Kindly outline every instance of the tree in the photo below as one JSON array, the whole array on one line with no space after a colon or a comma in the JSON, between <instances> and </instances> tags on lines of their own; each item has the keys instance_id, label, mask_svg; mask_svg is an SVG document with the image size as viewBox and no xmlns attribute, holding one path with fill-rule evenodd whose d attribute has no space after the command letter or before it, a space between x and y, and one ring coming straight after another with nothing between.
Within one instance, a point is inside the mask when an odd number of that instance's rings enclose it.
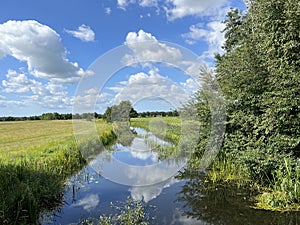
<instances>
[{"instance_id":1,"label":"tree","mask_svg":"<svg viewBox=\"0 0 300 225\"><path fill-rule=\"evenodd\" d=\"M107 108L104 114L103 115L103 119L107 122L111 122L112 120L111 119L111 115L112 107L107 107Z\"/></svg>"},{"instance_id":2,"label":"tree","mask_svg":"<svg viewBox=\"0 0 300 225\"><path fill-rule=\"evenodd\" d=\"M108 122L129 122L130 118L133 118L138 116L138 114L134 108L133 109L132 105L130 101L123 101L119 103L121 104L111 106L107 108L102 118Z\"/></svg>"},{"instance_id":3,"label":"tree","mask_svg":"<svg viewBox=\"0 0 300 225\"><path fill-rule=\"evenodd\" d=\"M131 108L129 116L131 117L129 118L135 118L139 116L138 112L133 108Z\"/></svg>"},{"instance_id":4,"label":"tree","mask_svg":"<svg viewBox=\"0 0 300 225\"><path fill-rule=\"evenodd\" d=\"M230 12L226 21L224 54L216 56L216 65L217 77L228 104L228 116L227 129L223 149L226 153L233 153L237 155L243 155L244 161L251 169L255 176L261 177L265 175L269 176L276 166L276 155L295 154L300 150L300 75L299 71L300 65L300 9L298 0L253 0L246 14L241 16L236 9Z\"/></svg>"}]
</instances>

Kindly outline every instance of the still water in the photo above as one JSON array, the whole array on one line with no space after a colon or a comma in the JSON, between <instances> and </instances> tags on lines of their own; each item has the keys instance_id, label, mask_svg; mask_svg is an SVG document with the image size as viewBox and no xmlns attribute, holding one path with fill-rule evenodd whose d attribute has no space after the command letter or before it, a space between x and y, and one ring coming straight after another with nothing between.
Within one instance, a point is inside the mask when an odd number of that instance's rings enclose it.
<instances>
[{"instance_id":1,"label":"still water","mask_svg":"<svg viewBox=\"0 0 300 225\"><path fill-rule=\"evenodd\" d=\"M65 190L63 205L57 211L44 215L41 219L43 225L58 224L77 224L82 218L98 218L102 214L108 215L117 213L112 205L123 204L129 198L143 201L146 205L147 212L151 218L151 224L166 225L194 224L209 225L235 225L260 224L293 225L300 224L300 213L277 213L254 209L248 206L255 205L248 199L251 194L248 190L238 190L222 186L214 187L210 190L203 190L202 185L203 175L197 171L185 171L183 167L186 162L186 158L166 159L160 159L159 153L152 145L171 147L171 143L165 142L152 134L140 128L131 128L137 135L125 143L118 143L90 159L88 166L78 173L70 178ZM180 170L182 173L175 172Z\"/></svg>"}]
</instances>

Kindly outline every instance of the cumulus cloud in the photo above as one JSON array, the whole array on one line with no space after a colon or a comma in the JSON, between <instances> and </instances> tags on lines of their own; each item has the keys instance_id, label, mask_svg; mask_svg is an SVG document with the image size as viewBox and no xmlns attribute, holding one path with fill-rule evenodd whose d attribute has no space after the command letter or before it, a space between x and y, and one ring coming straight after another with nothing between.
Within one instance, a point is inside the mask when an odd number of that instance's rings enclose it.
<instances>
[{"instance_id":1,"label":"cumulus cloud","mask_svg":"<svg viewBox=\"0 0 300 225\"><path fill-rule=\"evenodd\" d=\"M149 61L150 62L177 62L182 59L182 55L180 50L174 47L165 44L160 42L150 33L140 30L138 33L134 32L128 32L125 43L129 48L132 52L132 54L126 54L123 59L125 64L131 64L145 62Z\"/></svg>"},{"instance_id":2,"label":"cumulus cloud","mask_svg":"<svg viewBox=\"0 0 300 225\"><path fill-rule=\"evenodd\" d=\"M114 100L117 103L123 100L129 100L133 102L136 102L143 99L152 98L162 99L167 101L173 104L177 107L190 98L188 94L181 85L176 84L166 77L160 75L158 69L151 69L148 73L140 72L136 74L131 75L127 81L120 82L117 86L108 88L116 93Z\"/></svg>"},{"instance_id":3,"label":"cumulus cloud","mask_svg":"<svg viewBox=\"0 0 300 225\"><path fill-rule=\"evenodd\" d=\"M2 86L1 88L3 93L17 93L24 103L28 105L33 104L37 104L43 107L47 108L66 108L72 105L72 98L67 95L66 87L61 84L55 83L51 81L46 83L45 84L41 82L31 78L22 73L18 74L15 70L8 70L6 76L6 80L2 80ZM9 100L3 99L3 105L6 101L9 105Z\"/></svg>"},{"instance_id":4,"label":"cumulus cloud","mask_svg":"<svg viewBox=\"0 0 300 225\"><path fill-rule=\"evenodd\" d=\"M101 108L101 106L106 106L107 102L108 104L110 100L110 95L107 93L99 93L99 89L97 88L89 88L91 89L84 90L82 94L81 95L77 95L73 98L73 102L75 106L76 104L76 113L80 113L88 111L91 109Z\"/></svg>"},{"instance_id":5,"label":"cumulus cloud","mask_svg":"<svg viewBox=\"0 0 300 225\"><path fill-rule=\"evenodd\" d=\"M158 14L161 10L165 11L168 20L171 21L182 18L188 16L215 16L219 14L227 4L228 0L137 0L118 0L118 6L125 10L129 4L137 4L142 7L156 7Z\"/></svg>"},{"instance_id":6,"label":"cumulus cloud","mask_svg":"<svg viewBox=\"0 0 300 225\"><path fill-rule=\"evenodd\" d=\"M8 93L26 93L31 92L34 94L39 94L37 93L43 94L43 90L44 88L42 83L37 81L33 79L29 79L25 74L19 74L15 71L10 69L6 75L7 80L3 80L2 82L3 90L1 91Z\"/></svg>"},{"instance_id":7,"label":"cumulus cloud","mask_svg":"<svg viewBox=\"0 0 300 225\"><path fill-rule=\"evenodd\" d=\"M171 20L182 18L186 16L196 15L207 16L212 15L210 14L215 14L215 11L222 7L226 1L227 0L200 0L202 1L196 0L169 0L170 4L169 6L165 8L167 15L168 19Z\"/></svg>"},{"instance_id":8,"label":"cumulus cloud","mask_svg":"<svg viewBox=\"0 0 300 225\"><path fill-rule=\"evenodd\" d=\"M186 42L190 44L194 44L199 40L203 40L207 43L208 47L208 50L203 53L203 58L213 58L215 53L219 53L223 51L221 47L223 44L225 40L224 35L221 31L225 29L225 25L219 21L213 21L204 25L200 23L195 25L190 26L189 30L191 30L189 32L182 35L182 37L186 39Z\"/></svg>"},{"instance_id":9,"label":"cumulus cloud","mask_svg":"<svg viewBox=\"0 0 300 225\"><path fill-rule=\"evenodd\" d=\"M2 97L4 98L0 98L0 107L4 107L8 108L15 107L21 107L26 105L26 103L22 101L14 100L7 100L3 95Z\"/></svg>"},{"instance_id":10,"label":"cumulus cloud","mask_svg":"<svg viewBox=\"0 0 300 225\"><path fill-rule=\"evenodd\" d=\"M54 30L47 26L39 23L33 20L28 20L26 21L8 21L0 25L0 58L9 55L21 61L25 61L27 64L29 73L37 77L51 80L54 79L61 82L73 82L78 81L80 77L93 74L91 71L85 71L75 63L69 62L66 56L66 50L62 44L60 37Z\"/></svg>"},{"instance_id":11,"label":"cumulus cloud","mask_svg":"<svg viewBox=\"0 0 300 225\"><path fill-rule=\"evenodd\" d=\"M158 0L140 0L139 3L140 6L145 7L156 7L158 4Z\"/></svg>"},{"instance_id":12,"label":"cumulus cloud","mask_svg":"<svg viewBox=\"0 0 300 225\"><path fill-rule=\"evenodd\" d=\"M117 3L118 7L119 7L125 10L128 5L137 2L134 0L117 0Z\"/></svg>"},{"instance_id":13,"label":"cumulus cloud","mask_svg":"<svg viewBox=\"0 0 300 225\"><path fill-rule=\"evenodd\" d=\"M179 181L174 178L171 178L166 181L147 186L138 186L130 188L131 195L132 199L136 200L137 201L145 201L146 203L160 195L163 189L168 187L172 185L173 184L178 182ZM141 178L140 182L143 183L143 181L147 182L146 179L151 179L150 177L154 174L150 173L152 174L142 174L144 175L143 178ZM155 171L158 175L160 172L164 173L164 171Z\"/></svg>"},{"instance_id":14,"label":"cumulus cloud","mask_svg":"<svg viewBox=\"0 0 300 225\"><path fill-rule=\"evenodd\" d=\"M83 25L79 26L77 30L65 30L66 32L79 39L82 41L87 42L94 41L95 37L95 33L94 32L89 26L82 24ZM107 8L106 11L107 14L110 14L111 11L110 8Z\"/></svg>"}]
</instances>

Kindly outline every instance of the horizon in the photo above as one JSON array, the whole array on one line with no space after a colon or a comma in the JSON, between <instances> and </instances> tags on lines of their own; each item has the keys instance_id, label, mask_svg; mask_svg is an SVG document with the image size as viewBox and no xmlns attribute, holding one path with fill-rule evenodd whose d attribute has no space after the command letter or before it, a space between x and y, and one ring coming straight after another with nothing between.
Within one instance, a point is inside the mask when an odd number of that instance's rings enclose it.
<instances>
[{"instance_id":1,"label":"horizon","mask_svg":"<svg viewBox=\"0 0 300 225\"><path fill-rule=\"evenodd\" d=\"M33 0L27 1L13 0L0 3L0 73L0 109L3 116L18 116L40 114L51 111L66 113L72 111L78 98L84 103L93 101L93 97L97 96L98 103L92 102L100 113L108 107L125 99L129 99L136 103L138 110L165 110L169 108L179 106L168 103L168 99L180 99L181 103L199 89L194 78L174 66L181 62L180 58L183 50L190 51L197 56L200 63L214 69L214 53L222 53L222 46L225 40L222 31L226 25L222 23L231 7L246 10L246 6L243 1L213 0L180 2L175 0L135 1L118 0L112 1L103 1L93 0L88 2L76 1L71 3L67 1L43 1ZM111 74L109 78L100 83L96 83L79 96L77 96L77 90L82 79L98 76L103 76L101 68L95 71L93 67L98 60L120 46L129 48L126 60L129 64ZM132 60L145 60L145 54L155 57L147 63L134 64ZM174 65L158 63L163 62L173 62ZM153 103L153 97L162 98ZM119 63L112 58L110 64Z\"/></svg>"}]
</instances>

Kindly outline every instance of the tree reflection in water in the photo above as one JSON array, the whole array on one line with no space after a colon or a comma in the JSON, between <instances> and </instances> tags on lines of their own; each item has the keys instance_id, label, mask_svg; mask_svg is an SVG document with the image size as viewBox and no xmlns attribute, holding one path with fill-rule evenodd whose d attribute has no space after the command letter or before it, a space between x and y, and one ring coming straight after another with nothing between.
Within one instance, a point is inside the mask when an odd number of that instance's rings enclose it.
<instances>
[{"instance_id":1,"label":"tree reflection in water","mask_svg":"<svg viewBox=\"0 0 300 225\"><path fill-rule=\"evenodd\" d=\"M246 225L250 224L265 225L293 225L300 224L300 212L287 212L283 213L254 209L255 203L252 199L257 193L248 187L239 187L235 184L212 184L208 182L203 182L205 179L205 174L194 170L186 170L176 177L187 181L182 187L182 191L178 193L178 201L183 202L184 203L183 214L188 217L207 222L204 224L219 225Z\"/></svg>"}]
</instances>

